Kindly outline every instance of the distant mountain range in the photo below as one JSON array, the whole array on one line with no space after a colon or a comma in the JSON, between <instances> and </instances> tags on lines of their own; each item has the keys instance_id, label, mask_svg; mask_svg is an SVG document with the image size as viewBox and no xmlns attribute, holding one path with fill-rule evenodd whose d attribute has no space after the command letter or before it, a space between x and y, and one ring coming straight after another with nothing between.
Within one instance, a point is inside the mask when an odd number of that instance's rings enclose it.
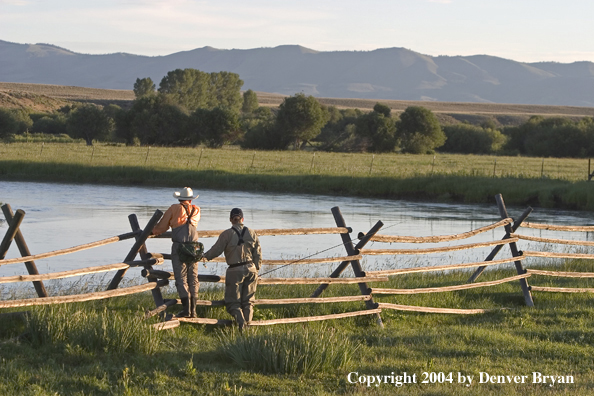
<instances>
[{"instance_id":1,"label":"distant mountain range","mask_svg":"<svg viewBox=\"0 0 594 396\"><path fill-rule=\"evenodd\" d=\"M349 51L321 52L295 45L239 50L223 50L207 47L161 56L152 57L120 53L101 55L80 54L49 44L19 44L0 40L0 81L78 86L82 87L131 90L136 78L150 77L157 85L167 72L179 68L194 68L208 72L229 71L239 74L244 82L243 89L289 95L301 92L318 97L442 101L557 105L594 107L594 63L585 61L566 64L552 62L524 63L486 55L464 56L428 56L403 48L389 48L370 51Z\"/></svg>"}]
</instances>

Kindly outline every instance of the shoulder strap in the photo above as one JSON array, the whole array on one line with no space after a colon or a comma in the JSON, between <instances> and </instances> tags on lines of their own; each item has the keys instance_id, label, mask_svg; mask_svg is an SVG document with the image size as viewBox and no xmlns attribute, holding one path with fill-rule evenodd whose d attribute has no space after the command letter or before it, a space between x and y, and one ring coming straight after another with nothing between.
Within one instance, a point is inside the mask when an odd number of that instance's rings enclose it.
<instances>
[{"instance_id":1,"label":"shoulder strap","mask_svg":"<svg viewBox=\"0 0 594 396\"><path fill-rule=\"evenodd\" d=\"M187 215L187 219L186 224L190 224L191 222L191 218L194 212L195 212L195 209L192 205L192 211L190 212L188 208L185 205L181 204L181 205L184 209Z\"/></svg>"},{"instance_id":2,"label":"shoulder strap","mask_svg":"<svg viewBox=\"0 0 594 396\"><path fill-rule=\"evenodd\" d=\"M247 229L248 228L244 226L242 231L240 234L239 232L236 228L232 227L231 228L237 235L239 239L237 244L238 246L244 243L243 237Z\"/></svg>"}]
</instances>

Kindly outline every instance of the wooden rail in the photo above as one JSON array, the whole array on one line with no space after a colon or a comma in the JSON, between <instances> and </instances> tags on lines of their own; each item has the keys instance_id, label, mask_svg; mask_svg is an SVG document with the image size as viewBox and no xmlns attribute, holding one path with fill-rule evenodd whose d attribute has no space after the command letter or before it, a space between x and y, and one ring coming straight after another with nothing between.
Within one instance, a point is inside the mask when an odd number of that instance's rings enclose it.
<instances>
[{"instance_id":1,"label":"wooden rail","mask_svg":"<svg viewBox=\"0 0 594 396\"><path fill-rule=\"evenodd\" d=\"M338 262L355 260L359 260L364 257L361 255L355 255L351 256L336 257L316 258L309 259L301 258L303 259L298 258L285 260L275 260L265 259L261 261L261 264L270 266L279 265L292 265L313 264L317 264ZM207 262L208 266L208 262L225 263L226 262L224 257L217 257ZM163 257L170 258L170 254L163 254Z\"/></svg>"},{"instance_id":2,"label":"wooden rail","mask_svg":"<svg viewBox=\"0 0 594 396\"><path fill-rule=\"evenodd\" d=\"M527 269L528 273L536 275L549 276L561 277L582 278L594 278L594 273L573 272L557 271L552 271L532 269Z\"/></svg>"},{"instance_id":3,"label":"wooden rail","mask_svg":"<svg viewBox=\"0 0 594 396\"><path fill-rule=\"evenodd\" d=\"M524 274L498 280L458 285L439 287L407 289L395 289L371 288L371 294L417 294L430 293L454 291L485 287L493 286L517 280L530 277L530 274Z\"/></svg>"},{"instance_id":4,"label":"wooden rail","mask_svg":"<svg viewBox=\"0 0 594 396\"><path fill-rule=\"evenodd\" d=\"M441 271L459 269L472 268L480 266L491 266L514 262L518 260L524 260L524 256L523 256L506 259L477 262L458 264L454 264L438 266L417 267L374 271L367 271L366 274L372 276L381 276L398 275L422 272L426 272Z\"/></svg>"},{"instance_id":5,"label":"wooden rail","mask_svg":"<svg viewBox=\"0 0 594 396\"><path fill-rule=\"evenodd\" d=\"M381 309L367 309L369 310L342 313L316 316L304 317L286 318L254 321L250 322L250 326L264 326L281 324L300 323L329 320L376 314L381 313ZM154 328L158 330L169 329L179 326L179 322L198 324L229 325L233 322L229 320L225 320L206 318L177 318L167 325L160 323L153 325Z\"/></svg>"},{"instance_id":6,"label":"wooden rail","mask_svg":"<svg viewBox=\"0 0 594 396\"><path fill-rule=\"evenodd\" d=\"M449 235L423 237L405 236L399 236L377 235L371 238L371 241L379 242L400 243L436 243L464 239L483 233L496 228L504 226L513 222L512 218L507 218L496 223L470 231L465 233Z\"/></svg>"},{"instance_id":7,"label":"wooden rail","mask_svg":"<svg viewBox=\"0 0 594 396\"><path fill-rule=\"evenodd\" d=\"M253 305L277 305L300 304L312 304L333 303L367 301L371 299L371 295L358 295L356 296L350 296L310 298L296 298L274 299L257 299L253 301ZM196 300L196 306L224 306L225 304L224 300ZM176 304L181 304L181 300L174 300Z\"/></svg>"},{"instance_id":8,"label":"wooden rail","mask_svg":"<svg viewBox=\"0 0 594 396\"><path fill-rule=\"evenodd\" d=\"M363 255L415 255L436 253L449 252L485 247L493 246L497 245L514 243L518 241L518 238L508 238L510 239L496 241L484 242L469 244L444 247L421 249L364 249L359 251Z\"/></svg>"},{"instance_id":9,"label":"wooden rail","mask_svg":"<svg viewBox=\"0 0 594 396\"><path fill-rule=\"evenodd\" d=\"M255 229L254 231L260 236L306 235L325 234L339 234L352 232L352 229L348 227L330 227L326 228L303 228L281 229ZM218 237L224 230L198 230L200 238L207 238ZM167 231L157 236L153 235L149 238L171 238L171 232Z\"/></svg>"},{"instance_id":10,"label":"wooden rail","mask_svg":"<svg viewBox=\"0 0 594 396\"><path fill-rule=\"evenodd\" d=\"M26 275L8 276L0 277L0 283L9 283L18 282L48 280L61 279L70 277L79 276L110 271L124 269L131 267L140 266L150 264L162 264L164 260L162 259L152 259L148 260L142 260L120 263L111 264L100 266L88 267L80 269L57 272L45 274L33 275Z\"/></svg>"},{"instance_id":11,"label":"wooden rail","mask_svg":"<svg viewBox=\"0 0 594 396\"><path fill-rule=\"evenodd\" d=\"M562 231L590 232L594 231L594 226L564 226L544 224L524 222L520 227L545 230Z\"/></svg>"},{"instance_id":12,"label":"wooden rail","mask_svg":"<svg viewBox=\"0 0 594 396\"><path fill-rule=\"evenodd\" d=\"M594 246L594 241L588 241L570 240L560 239L544 238L524 235L518 234L512 234L512 236L523 240L553 244L575 245L580 246Z\"/></svg>"},{"instance_id":13,"label":"wooden rail","mask_svg":"<svg viewBox=\"0 0 594 396\"><path fill-rule=\"evenodd\" d=\"M75 295L38 298L15 300L0 301L0 308L9 308L30 306L47 305L68 303L90 301L134 294L154 289L154 288L166 286L168 281L161 280L158 282L151 282L142 285L112 290Z\"/></svg>"},{"instance_id":14,"label":"wooden rail","mask_svg":"<svg viewBox=\"0 0 594 396\"><path fill-rule=\"evenodd\" d=\"M491 309L463 309L441 308L429 307L413 306L396 304L386 303L378 303L379 309L391 309L395 310L416 312L427 313L433 313L456 314L477 314L489 312L495 310Z\"/></svg>"},{"instance_id":15,"label":"wooden rail","mask_svg":"<svg viewBox=\"0 0 594 396\"><path fill-rule=\"evenodd\" d=\"M137 233L131 232L132 233L123 234L98 241L59 250L44 253L11 259L0 260L0 266L9 264L20 263L58 256L77 252L106 245L123 240L134 238Z\"/></svg>"},{"instance_id":16,"label":"wooden rail","mask_svg":"<svg viewBox=\"0 0 594 396\"><path fill-rule=\"evenodd\" d=\"M523 251L523 255L527 257L531 257L554 258L559 258L580 259L594 259L594 254L567 253L545 252L527 251Z\"/></svg>"},{"instance_id":17,"label":"wooden rail","mask_svg":"<svg viewBox=\"0 0 594 396\"><path fill-rule=\"evenodd\" d=\"M547 287L531 286L532 291L556 292L571 293L594 293L594 288L563 288Z\"/></svg>"},{"instance_id":18,"label":"wooden rail","mask_svg":"<svg viewBox=\"0 0 594 396\"><path fill-rule=\"evenodd\" d=\"M370 282L385 282L389 280L386 275L374 275L361 278L357 277L345 278L266 278L258 277L258 285L269 284L318 284L322 283L343 284L350 284L359 283L363 280ZM173 272L154 270L149 271L143 271L142 275L145 276L151 275L160 279L173 279L174 277ZM225 276L199 275L199 281L219 283L225 283ZM370 272L365 274L371 274Z\"/></svg>"}]
</instances>

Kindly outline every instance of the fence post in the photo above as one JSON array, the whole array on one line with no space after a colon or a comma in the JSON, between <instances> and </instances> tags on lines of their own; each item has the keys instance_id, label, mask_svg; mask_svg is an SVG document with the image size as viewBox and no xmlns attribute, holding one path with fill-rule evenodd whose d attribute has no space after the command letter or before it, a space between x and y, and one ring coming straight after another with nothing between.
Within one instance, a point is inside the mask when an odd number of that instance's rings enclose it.
<instances>
[{"instance_id":1,"label":"fence post","mask_svg":"<svg viewBox=\"0 0 594 396\"><path fill-rule=\"evenodd\" d=\"M512 232L515 232L519 228L521 224L529 215L533 209L529 206L520 216L514 223L512 227ZM486 266L479 266L473 274L468 280L467 283L471 283L475 281L482 273L485 270ZM503 248L504 244L500 245L497 245L485 259L484 261L492 261L502 248ZM508 233L501 239L503 240L511 238ZM506 216L501 219L507 218Z\"/></svg>"},{"instance_id":2,"label":"fence post","mask_svg":"<svg viewBox=\"0 0 594 396\"><path fill-rule=\"evenodd\" d=\"M362 249L367 243L379 230L383 225L382 221L378 221L370 230L367 234L359 237L359 241L355 248L357 250ZM344 261L328 276L331 278L337 278L346 268L351 261ZM321 284L314 292L310 297L318 297L330 284Z\"/></svg>"},{"instance_id":3,"label":"fence post","mask_svg":"<svg viewBox=\"0 0 594 396\"><path fill-rule=\"evenodd\" d=\"M199 160L197 164L197 168L199 168L201 160L204 150L202 147L201 152L199 158Z\"/></svg>"},{"instance_id":4,"label":"fence post","mask_svg":"<svg viewBox=\"0 0 594 396\"><path fill-rule=\"evenodd\" d=\"M0 245L0 260L3 260L6 256L6 254L19 229L21 223L24 218L25 213L22 209L18 209L15 214L13 218L12 222L10 222L9 227Z\"/></svg>"},{"instance_id":5,"label":"fence post","mask_svg":"<svg viewBox=\"0 0 594 396\"><path fill-rule=\"evenodd\" d=\"M16 243L22 257L31 256L30 252L23 236L20 230L21 229L17 229L14 236L14 240ZM2 210L8 224L12 224L14 217L15 217L11 208L9 204L2 205ZM37 293L39 297L49 297L42 281L34 281L33 283ZM30 275L39 275L36 265L34 261L29 261L24 263L27 270ZM23 217L24 215L24 211L21 211Z\"/></svg>"},{"instance_id":6,"label":"fence post","mask_svg":"<svg viewBox=\"0 0 594 396\"><path fill-rule=\"evenodd\" d=\"M144 244L146 240L151 234L154 227L164 214L160 210L156 210L152 217L147 224L145 228L142 232L136 239L135 243L126 257L123 261L132 261L140 251ZM126 273L127 269L120 269L116 274L109 285L107 289L108 290L116 289Z\"/></svg>"},{"instance_id":7,"label":"fence post","mask_svg":"<svg viewBox=\"0 0 594 396\"><path fill-rule=\"evenodd\" d=\"M154 299L156 307L158 307L164 304L164 300L160 288L156 288L151 290L152 295ZM137 217L134 213L128 216L132 231L137 232L141 232ZM145 260L149 258L149 255L145 244L143 244L139 251L141 259ZM157 282L158 278L148 276L147 279L150 282ZM152 270L152 265L148 264L143 267L148 270ZM140 236L141 235L137 235L137 241Z\"/></svg>"},{"instance_id":8,"label":"fence post","mask_svg":"<svg viewBox=\"0 0 594 396\"><path fill-rule=\"evenodd\" d=\"M349 234L347 233L340 234L348 256L358 255L360 247L356 248L353 244ZM333 207L331 210L336 222L337 227L347 227L344 219L340 211L339 207ZM360 260L354 260L350 261L353 271L356 277L365 277L365 274L361 267ZM370 295L370 290L365 281L358 284L362 295ZM365 243L384 225L380 220L374 228L375 230L371 235L371 230L365 237ZM377 307L372 298L366 302L367 309L374 309ZM383 328L383 323L379 312L377 315L377 324ZM338 268L333 273L330 277L338 277L339 273L334 276L333 275L337 272ZM318 288L319 290L322 285Z\"/></svg>"},{"instance_id":9,"label":"fence post","mask_svg":"<svg viewBox=\"0 0 594 396\"><path fill-rule=\"evenodd\" d=\"M526 278L524 278L519 281L524 295L525 301L527 306L534 306L533 300L531 294ZM500 214L502 218L507 218L508 214L501 194L498 194L495 196ZM526 274L526 271L523 267L521 261L514 261L518 275ZM513 257L517 257L521 255L518 250L515 242L509 244L511 252ZM513 233L512 226L509 224L505 226L506 236L508 236Z\"/></svg>"}]
</instances>

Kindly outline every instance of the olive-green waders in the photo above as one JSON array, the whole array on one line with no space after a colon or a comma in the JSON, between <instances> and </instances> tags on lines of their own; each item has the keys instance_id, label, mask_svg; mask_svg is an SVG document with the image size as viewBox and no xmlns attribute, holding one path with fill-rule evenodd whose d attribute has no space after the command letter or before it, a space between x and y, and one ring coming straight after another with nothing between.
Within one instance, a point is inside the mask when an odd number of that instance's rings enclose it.
<instances>
[{"instance_id":1,"label":"olive-green waders","mask_svg":"<svg viewBox=\"0 0 594 396\"><path fill-rule=\"evenodd\" d=\"M252 320L253 314L253 302L255 299L257 284L258 273L253 263L243 265L227 269L225 281L225 303L227 312L233 316L241 329Z\"/></svg>"},{"instance_id":2,"label":"olive-green waders","mask_svg":"<svg viewBox=\"0 0 594 396\"><path fill-rule=\"evenodd\" d=\"M189 242L194 242L198 241L198 234L196 228L190 224L188 219L186 224L172 229L172 245L171 258L175 281L176 288L183 305L183 311L178 314L178 316L195 316L195 312L196 300L198 296L199 285L198 278L198 263L182 263L177 252L180 243Z\"/></svg>"}]
</instances>

